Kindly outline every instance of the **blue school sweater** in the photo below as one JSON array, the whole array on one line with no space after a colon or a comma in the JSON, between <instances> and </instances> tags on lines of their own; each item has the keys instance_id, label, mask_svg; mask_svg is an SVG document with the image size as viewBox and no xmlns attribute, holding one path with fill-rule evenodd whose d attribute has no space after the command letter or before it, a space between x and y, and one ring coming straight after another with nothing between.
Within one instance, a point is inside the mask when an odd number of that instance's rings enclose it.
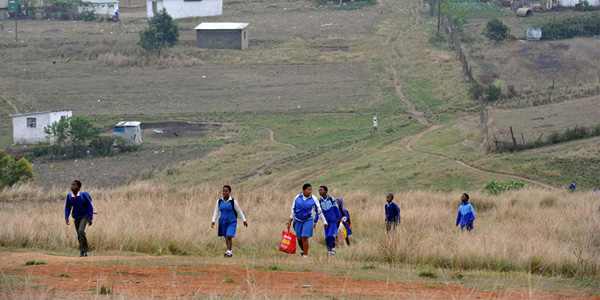
<instances>
[{"instance_id":1,"label":"blue school sweater","mask_svg":"<svg viewBox=\"0 0 600 300\"><path fill-rule=\"evenodd\" d=\"M342 219L342 218L337 202L330 196L328 194L326 199L320 198L319 201L323 214L325 218L329 224L335 224ZM317 214L314 219L314 223L317 223L319 218Z\"/></svg>"},{"instance_id":2,"label":"blue school sweater","mask_svg":"<svg viewBox=\"0 0 600 300\"><path fill-rule=\"evenodd\" d=\"M393 202L391 202L385 204L386 217L386 221L399 223L401 220L400 210L398 206Z\"/></svg>"},{"instance_id":3,"label":"blue school sweater","mask_svg":"<svg viewBox=\"0 0 600 300\"><path fill-rule=\"evenodd\" d=\"M458 213L456 223L461 225L461 228L470 224L472 224L475 219L475 216L473 208L471 204L467 201L465 202L461 202L461 204L458 209Z\"/></svg>"},{"instance_id":4,"label":"blue school sweater","mask_svg":"<svg viewBox=\"0 0 600 300\"><path fill-rule=\"evenodd\" d=\"M93 218L93 208L90 195L86 192L80 191L74 198L73 193L69 193L66 198L65 213L65 219L68 219L72 209L72 214L73 218L80 219L86 217L90 220L94 219Z\"/></svg>"}]
</instances>

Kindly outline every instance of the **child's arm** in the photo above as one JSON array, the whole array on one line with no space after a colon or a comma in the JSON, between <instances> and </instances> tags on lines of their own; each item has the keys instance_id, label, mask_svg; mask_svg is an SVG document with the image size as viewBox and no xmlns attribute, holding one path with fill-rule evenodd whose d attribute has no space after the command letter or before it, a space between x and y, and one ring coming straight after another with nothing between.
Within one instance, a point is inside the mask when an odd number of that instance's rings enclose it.
<instances>
[{"instance_id":1,"label":"child's arm","mask_svg":"<svg viewBox=\"0 0 600 300\"><path fill-rule=\"evenodd\" d=\"M400 221L400 210L398 206L398 205L395 204L395 207L394 207L396 211L396 214L395 221L399 223Z\"/></svg>"},{"instance_id":2,"label":"child's arm","mask_svg":"<svg viewBox=\"0 0 600 300\"><path fill-rule=\"evenodd\" d=\"M93 220L93 209L91 196L87 193L85 192L83 193L82 194L83 199L84 198L86 205L88 208L88 220Z\"/></svg>"},{"instance_id":3,"label":"child's arm","mask_svg":"<svg viewBox=\"0 0 600 300\"><path fill-rule=\"evenodd\" d=\"M234 207L236 211L241 218L243 222L245 222L247 221L245 216L240 206L239 205L237 200L233 200L232 198L233 204L234 202Z\"/></svg>"},{"instance_id":4,"label":"child's arm","mask_svg":"<svg viewBox=\"0 0 600 300\"><path fill-rule=\"evenodd\" d=\"M219 202L221 201L217 200L214 211L212 219L212 223L215 223L218 216L219 216L220 211Z\"/></svg>"},{"instance_id":5,"label":"child's arm","mask_svg":"<svg viewBox=\"0 0 600 300\"><path fill-rule=\"evenodd\" d=\"M66 198L65 213L65 220L69 219L69 217L71 210L72 205L70 199L70 198L68 194Z\"/></svg>"}]
</instances>

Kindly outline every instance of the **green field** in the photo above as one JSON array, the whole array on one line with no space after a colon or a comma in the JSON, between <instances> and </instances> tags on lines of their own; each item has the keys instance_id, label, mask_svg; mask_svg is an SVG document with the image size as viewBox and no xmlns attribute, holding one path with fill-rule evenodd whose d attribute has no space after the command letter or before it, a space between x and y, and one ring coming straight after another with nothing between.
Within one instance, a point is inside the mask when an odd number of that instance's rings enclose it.
<instances>
[{"instance_id":1,"label":"green field","mask_svg":"<svg viewBox=\"0 0 600 300\"><path fill-rule=\"evenodd\" d=\"M506 178L462 167L451 162L459 160L488 171L518 175L559 186L574 178L581 179L589 190L597 180L597 172L583 170L563 160L572 159L570 144L545 152L541 149L533 154L485 155L483 137L478 120L478 106L467 95L468 84L448 45L429 43L429 37L435 31L436 21L421 3L386 2L356 10L337 10L300 1L284 2L268 1L227 2L224 16L205 18L212 21L244 21L250 23L250 48L244 51L199 49L195 47L194 25L206 19L180 20L181 42L162 57L148 59L136 44L139 31L145 27L143 3L134 1L131 6L123 5L121 23L91 23L48 20L23 20L19 31L22 41L15 45L7 21L0 33L1 55L0 90L4 115L0 121L3 147L10 146L10 113L18 112L73 108L74 113L88 115L104 127L128 118L146 122L216 122L224 125L198 137L194 134L177 139L148 135L146 146L139 153L73 161L36 159L34 163L39 185L47 187L64 185L72 177L82 177L92 187L116 186L143 178L178 184L197 184L228 181L255 186L274 183L291 188L304 181L322 180L341 187L362 190L388 189L398 191L423 188L436 190L479 189L489 180ZM394 89L394 79L390 64L398 71L398 85L406 99L433 124L442 128L415 139L412 152L404 147L427 125L420 124ZM509 14L493 6L470 6L468 10L481 9L485 14L469 14L468 32L481 19L496 15L510 21ZM380 118L379 132L373 135L370 121L375 114ZM559 127L571 124L577 118L563 118ZM274 131L274 141L270 141L266 127ZM583 159L585 165L595 162L591 157ZM587 146L594 141L573 142Z\"/></svg>"}]
</instances>

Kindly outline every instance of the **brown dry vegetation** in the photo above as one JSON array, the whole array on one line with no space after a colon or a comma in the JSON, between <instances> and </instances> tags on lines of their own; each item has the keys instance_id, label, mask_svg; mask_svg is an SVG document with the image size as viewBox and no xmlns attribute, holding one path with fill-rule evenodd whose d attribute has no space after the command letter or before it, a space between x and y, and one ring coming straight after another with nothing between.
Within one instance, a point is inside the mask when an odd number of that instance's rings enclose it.
<instances>
[{"instance_id":1,"label":"brown dry vegetation","mask_svg":"<svg viewBox=\"0 0 600 300\"><path fill-rule=\"evenodd\" d=\"M581 276L597 276L600 272L600 197L591 193L570 194L536 190L525 190L494 197L478 193L471 195L476 214L475 229L471 234L461 232L454 225L459 199L459 193L411 192L397 195L396 200L402 211L402 226L391 236L386 235L384 228L383 193L372 196L365 192L346 193L336 189L334 196L345 198L346 207L352 214L354 231L353 246L340 250L339 259L351 262L403 263L455 270L517 271L566 277ZM142 252L156 254L188 254L213 256L221 253L223 245L209 225L215 202L219 195L219 189L209 186L170 189L164 186L144 183L137 184L112 190L90 190L98 216L88 233L94 251L109 250ZM0 233L0 246L34 248L57 251L75 247L72 226L66 226L62 217L63 196L56 190L48 194L41 189L30 187L19 187L3 191L0 212L3 229ZM297 190L247 189L242 186L234 186L234 193L249 219L250 229L238 228L236 243L237 252L244 256L278 257L277 246L289 211L288 207ZM321 230L317 230L311 254L318 257L323 251Z\"/></svg>"}]
</instances>

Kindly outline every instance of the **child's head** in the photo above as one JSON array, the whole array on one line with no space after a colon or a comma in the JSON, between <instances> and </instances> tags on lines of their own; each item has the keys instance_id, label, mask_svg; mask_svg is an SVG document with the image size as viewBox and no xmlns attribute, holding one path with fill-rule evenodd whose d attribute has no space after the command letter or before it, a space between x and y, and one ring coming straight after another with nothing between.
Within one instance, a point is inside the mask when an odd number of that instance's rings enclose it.
<instances>
[{"instance_id":1,"label":"child's head","mask_svg":"<svg viewBox=\"0 0 600 300\"><path fill-rule=\"evenodd\" d=\"M328 188L324 185L319 187L319 195L323 197L324 198L325 198L328 192Z\"/></svg>"},{"instance_id":2,"label":"child's head","mask_svg":"<svg viewBox=\"0 0 600 300\"><path fill-rule=\"evenodd\" d=\"M461 201L463 202L467 202L469 199L469 195L465 193L461 196Z\"/></svg>"},{"instance_id":3,"label":"child's head","mask_svg":"<svg viewBox=\"0 0 600 300\"><path fill-rule=\"evenodd\" d=\"M231 187L228 185L224 185L222 190L222 194L224 198L228 198L231 192Z\"/></svg>"},{"instance_id":4,"label":"child's head","mask_svg":"<svg viewBox=\"0 0 600 300\"><path fill-rule=\"evenodd\" d=\"M391 193L390 193L386 196L386 200L389 204L390 203L393 201L394 197L395 196Z\"/></svg>"},{"instance_id":5,"label":"child's head","mask_svg":"<svg viewBox=\"0 0 600 300\"><path fill-rule=\"evenodd\" d=\"M81 181L77 180L74 180L71 185L71 190L72 192L77 193L80 189L82 184Z\"/></svg>"},{"instance_id":6,"label":"child's head","mask_svg":"<svg viewBox=\"0 0 600 300\"><path fill-rule=\"evenodd\" d=\"M302 187L303 195L306 197L308 197L312 195L312 185L308 183L305 183Z\"/></svg>"}]
</instances>

